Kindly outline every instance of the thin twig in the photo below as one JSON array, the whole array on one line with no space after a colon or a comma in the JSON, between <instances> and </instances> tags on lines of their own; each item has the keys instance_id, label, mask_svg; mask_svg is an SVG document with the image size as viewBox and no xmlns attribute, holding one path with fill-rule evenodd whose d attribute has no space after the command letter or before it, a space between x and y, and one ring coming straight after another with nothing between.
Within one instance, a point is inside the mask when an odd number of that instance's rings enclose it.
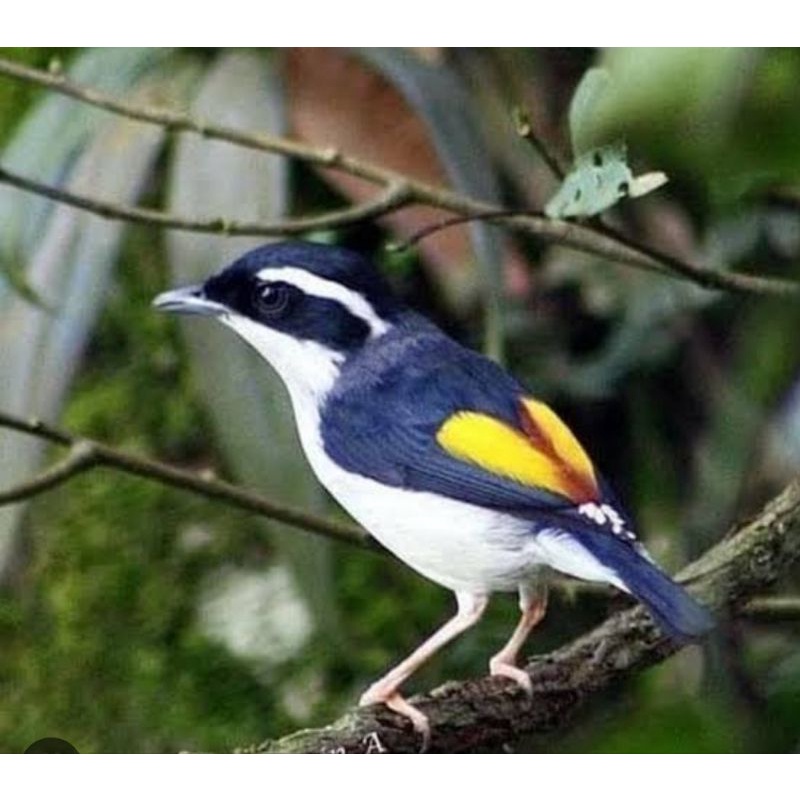
<instances>
[{"instance_id":1,"label":"thin twig","mask_svg":"<svg viewBox=\"0 0 800 800\"><path fill-rule=\"evenodd\" d=\"M287 138L245 131L225 126L207 123L186 113L167 108L126 103L94 89L80 85L70 80L63 72L38 70L6 59L0 59L0 74L38 85L96 107L130 119L157 125L171 132L193 133L206 138L219 140L250 149L288 156L322 167L329 167L347 172L370 182L385 186L403 181L405 177L391 170L357 160L340 153L336 148L316 148Z\"/></svg>"},{"instance_id":2,"label":"thin twig","mask_svg":"<svg viewBox=\"0 0 800 800\"><path fill-rule=\"evenodd\" d=\"M800 596L768 596L754 598L744 605L742 609L743 616L761 621L773 622L790 621L795 622L800 621Z\"/></svg>"},{"instance_id":3,"label":"thin twig","mask_svg":"<svg viewBox=\"0 0 800 800\"><path fill-rule=\"evenodd\" d=\"M445 219L418 229L415 233L399 242L391 243L387 248L393 252L400 252L415 246L422 240L452 227L477 221L491 222L509 220L516 217L526 217L537 216L537 212L530 210L516 210L511 209L490 211L451 217Z\"/></svg>"},{"instance_id":4,"label":"thin twig","mask_svg":"<svg viewBox=\"0 0 800 800\"><path fill-rule=\"evenodd\" d=\"M371 549L381 549L375 540L360 528L324 518L274 502L260 495L216 478L201 475L157 461L122 451L96 441L83 439L36 419L26 420L0 411L0 426L35 436L61 446L87 448L92 457L84 456L87 462L71 474L67 468L69 459L60 463L27 485L36 487L47 479L55 485L88 468L103 466L156 481L225 502L229 505L305 530L313 532L341 542ZM18 495L22 486L10 491ZM16 495L12 500L24 499ZM73 462L77 457L73 454Z\"/></svg>"},{"instance_id":5,"label":"thin twig","mask_svg":"<svg viewBox=\"0 0 800 800\"><path fill-rule=\"evenodd\" d=\"M257 150L291 157L319 167L338 170L384 187L404 186L408 194L406 202L426 205L451 211L461 216L480 214L498 214L505 210L496 205L467 197L449 189L414 179L395 171L344 154L335 148L318 148L287 138L254 133L203 122L184 113L162 108L130 104L72 82L60 72L49 73L0 58L0 74L30 82L131 119L158 125L172 132L187 132ZM729 272L691 264L593 225L550 219L541 214L528 214L524 216L498 217L493 221L508 228L540 237L546 241L597 255L612 261L642 269L669 272L706 288L784 296L800 296L800 284L761 276Z\"/></svg>"},{"instance_id":6,"label":"thin twig","mask_svg":"<svg viewBox=\"0 0 800 800\"><path fill-rule=\"evenodd\" d=\"M667 271L693 281L707 289L722 289L742 293L771 294L789 297L800 297L800 282L749 273L725 272L701 267L664 253L646 244L636 242L626 235L601 220L594 220L594 227L598 232L623 246L637 251L649 259L653 265L657 265L661 272Z\"/></svg>"},{"instance_id":7,"label":"thin twig","mask_svg":"<svg viewBox=\"0 0 800 800\"><path fill-rule=\"evenodd\" d=\"M512 111L512 118L517 134L531 144L556 178L563 180L566 174L566 170L560 159L549 146L537 133L526 110L520 107L514 107Z\"/></svg>"},{"instance_id":8,"label":"thin twig","mask_svg":"<svg viewBox=\"0 0 800 800\"><path fill-rule=\"evenodd\" d=\"M106 467L179 488L221 501L233 507L246 510L343 543L369 549L389 555L367 532L360 528L332 521L272 502L264 497L221 480L180 469L156 460L133 455L99 442L79 437L36 419L26 420L0 411L0 426L39 438L69 449L68 455L29 481L0 492L0 506L29 499L47 491L93 468ZM754 599L743 608L743 615L757 619L776 620L800 619L800 597L763 597ZM564 578L551 581L551 588L570 600L580 596L609 597L612 591L605 585Z\"/></svg>"},{"instance_id":9,"label":"thin twig","mask_svg":"<svg viewBox=\"0 0 800 800\"><path fill-rule=\"evenodd\" d=\"M789 621L800 622L800 596L784 595L766 595L752 598L741 607L738 613L739 616L764 622L772 622ZM606 584L583 581L571 578L554 579L549 585L551 589L562 596L566 601L574 601L580 598L589 597L601 599L607 599L620 593L615 589Z\"/></svg>"},{"instance_id":10,"label":"thin twig","mask_svg":"<svg viewBox=\"0 0 800 800\"><path fill-rule=\"evenodd\" d=\"M93 443L85 440L75 440L70 449L68 455L30 480L11 488L0 492L0 506L23 501L50 490L63 483L92 468L98 464L97 454Z\"/></svg>"},{"instance_id":11,"label":"thin twig","mask_svg":"<svg viewBox=\"0 0 800 800\"><path fill-rule=\"evenodd\" d=\"M290 236L334 227L339 228L376 219L409 204L410 199L407 187L403 184L393 184L370 201L338 211L316 215L272 222L240 222L221 218L201 220L176 216L157 210L119 204L70 192L20 175L0 166L0 182L103 217L138 224L203 233L233 236Z\"/></svg>"},{"instance_id":12,"label":"thin twig","mask_svg":"<svg viewBox=\"0 0 800 800\"><path fill-rule=\"evenodd\" d=\"M790 297L800 297L800 284L796 281L742 273L725 272L694 265L632 240L604 223L596 221L592 229L564 221L550 220L551 224L563 226L564 240L559 243L592 254L601 255L610 260L662 274L678 275L707 289ZM416 244L422 239L453 226L479 220L492 224L502 224L513 229L527 230L534 224L545 219L535 212L514 210L509 211L493 210L479 213L459 215L421 229L404 241L394 246L398 251ZM584 237L572 238L577 226L582 232L593 230L602 237L593 242L599 246L586 247Z\"/></svg>"}]
</instances>

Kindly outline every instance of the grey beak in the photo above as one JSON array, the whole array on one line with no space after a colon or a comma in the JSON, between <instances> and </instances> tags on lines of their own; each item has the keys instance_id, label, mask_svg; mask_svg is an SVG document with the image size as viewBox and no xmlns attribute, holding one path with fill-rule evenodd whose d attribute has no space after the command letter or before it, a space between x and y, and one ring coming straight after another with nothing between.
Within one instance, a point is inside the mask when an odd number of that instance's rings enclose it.
<instances>
[{"instance_id":1,"label":"grey beak","mask_svg":"<svg viewBox=\"0 0 800 800\"><path fill-rule=\"evenodd\" d=\"M153 306L159 310L182 314L193 314L211 316L218 316L226 311L224 306L206 298L201 285L196 285L172 290L160 294L153 300Z\"/></svg>"}]
</instances>

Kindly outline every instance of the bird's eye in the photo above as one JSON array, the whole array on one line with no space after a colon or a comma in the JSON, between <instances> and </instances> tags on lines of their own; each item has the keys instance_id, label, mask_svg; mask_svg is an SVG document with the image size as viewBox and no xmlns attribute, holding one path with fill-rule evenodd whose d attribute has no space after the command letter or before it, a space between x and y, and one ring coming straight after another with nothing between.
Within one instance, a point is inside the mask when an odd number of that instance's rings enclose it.
<instances>
[{"instance_id":1,"label":"bird's eye","mask_svg":"<svg viewBox=\"0 0 800 800\"><path fill-rule=\"evenodd\" d=\"M255 288L254 295L254 302L256 307L261 314L268 317L276 317L282 314L288 308L290 300L290 294L287 286L278 284L266 283L262 283Z\"/></svg>"}]
</instances>

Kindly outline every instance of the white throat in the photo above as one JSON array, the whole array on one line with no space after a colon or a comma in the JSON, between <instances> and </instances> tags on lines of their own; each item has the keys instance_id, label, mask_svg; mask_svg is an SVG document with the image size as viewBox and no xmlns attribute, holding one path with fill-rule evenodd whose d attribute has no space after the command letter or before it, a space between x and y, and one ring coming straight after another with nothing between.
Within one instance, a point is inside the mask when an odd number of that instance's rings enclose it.
<instances>
[{"instance_id":1,"label":"white throat","mask_svg":"<svg viewBox=\"0 0 800 800\"><path fill-rule=\"evenodd\" d=\"M298 425L302 433L303 423L300 418L308 413L309 406L318 409L338 377L344 357L339 353L317 342L309 340L300 340L236 314L227 314L220 317L220 321L233 330L259 353L276 371L285 385L291 397Z\"/></svg>"},{"instance_id":2,"label":"white throat","mask_svg":"<svg viewBox=\"0 0 800 800\"><path fill-rule=\"evenodd\" d=\"M229 314L219 317L221 321L252 346L277 372L288 391L292 405L299 438L305 454L318 478L335 495L335 491L326 478L325 465L329 460L325 454L320 432L320 410L339 375L344 356L314 341L302 341L259 324L243 316Z\"/></svg>"}]
</instances>

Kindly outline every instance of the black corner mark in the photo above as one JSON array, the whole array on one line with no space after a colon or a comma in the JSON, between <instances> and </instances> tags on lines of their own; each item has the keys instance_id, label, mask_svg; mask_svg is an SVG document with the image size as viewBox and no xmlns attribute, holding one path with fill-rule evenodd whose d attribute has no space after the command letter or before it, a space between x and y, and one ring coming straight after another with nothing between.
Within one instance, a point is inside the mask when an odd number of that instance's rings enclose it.
<instances>
[{"instance_id":1,"label":"black corner mark","mask_svg":"<svg viewBox=\"0 0 800 800\"><path fill-rule=\"evenodd\" d=\"M48 737L37 740L27 747L24 753L29 754L77 754L78 752L74 746L65 740L53 737Z\"/></svg>"}]
</instances>

